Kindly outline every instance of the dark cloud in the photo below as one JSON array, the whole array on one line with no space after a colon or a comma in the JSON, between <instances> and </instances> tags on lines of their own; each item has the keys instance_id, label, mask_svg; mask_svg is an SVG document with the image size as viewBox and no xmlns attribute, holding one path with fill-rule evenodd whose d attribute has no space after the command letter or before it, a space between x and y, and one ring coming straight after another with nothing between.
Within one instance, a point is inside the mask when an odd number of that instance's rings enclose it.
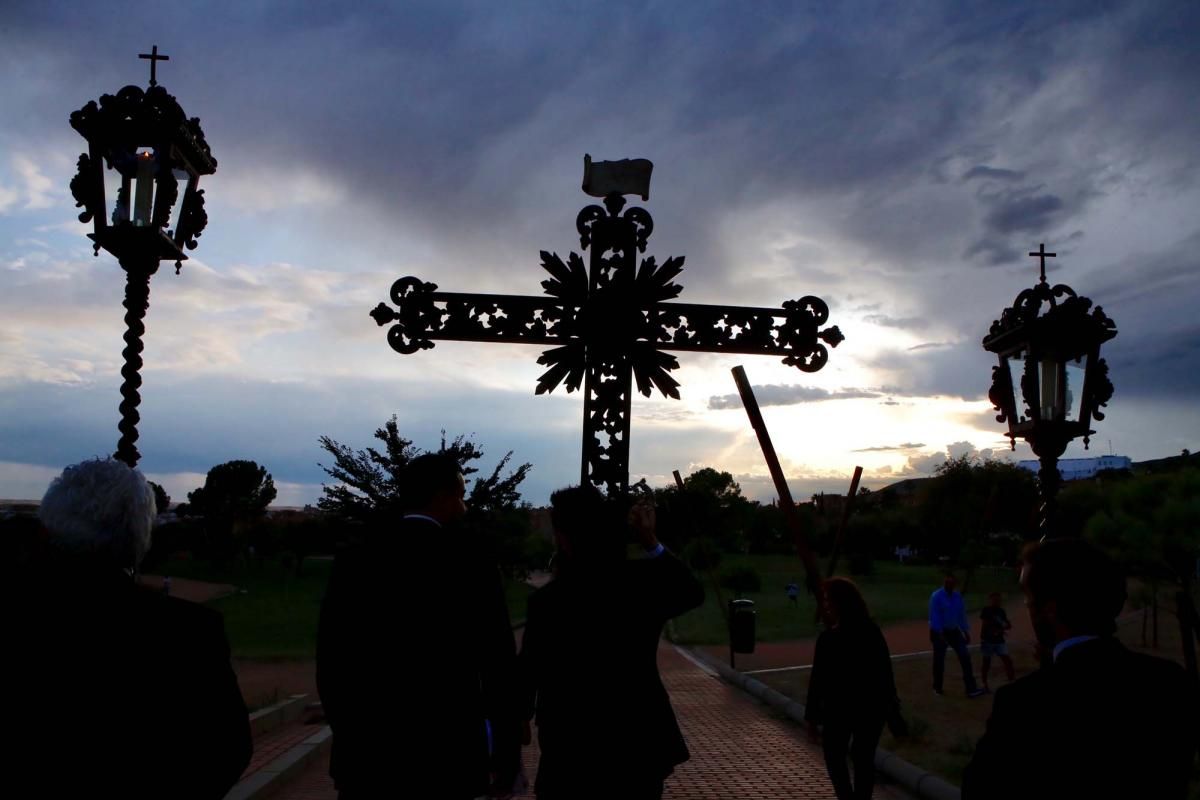
<instances>
[{"instance_id":1,"label":"dark cloud","mask_svg":"<svg viewBox=\"0 0 1200 800\"><path fill-rule=\"evenodd\" d=\"M929 324L929 319L921 317L912 317L896 318L881 314L873 314L863 317L864 321L881 326L910 330L917 330L926 328Z\"/></svg>"},{"instance_id":2,"label":"dark cloud","mask_svg":"<svg viewBox=\"0 0 1200 800\"><path fill-rule=\"evenodd\" d=\"M991 238L985 238L975 242L963 252L967 259L978 257L985 265L992 266L1017 262L1021 258L1022 254L1020 250L1003 241Z\"/></svg>"},{"instance_id":3,"label":"dark cloud","mask_svg":"<svg viewBox=\"0 0 1200 800\"><path fill-rule=\"evenodd\" d=\"M906 442L895 445L885 445L875 446L853 450L852 452L879 452L900 451L920 448L925 447L925 443L916 443Z\"/></svg>"},{"instance_id":4,"label":"dark cloud","mask_svg":"<svg viewBox=\"0 0 1200 800\"><path fill-rule=\"evenodd\" d=\"M985 165L978 165L973 167L962 176L962 180L966 181L974 179L986 179L1012 181L1021 180L1024 176L1024 172L1007 169L996 168Z\"/></svg>"},{"instance_id":5,"label":"dark cloud","mask_svg":"<svg viewBox=\"0 0 1200 800\"><path fill-rule=\"evenodd\" d=\"M1017 232L1039 233L1049 227L1063 211L1065 206L1060 198L1052 194L1029 195L1017 195L1000 199L984 218L984 224L995 233L1006 234Z\"/></svg>"},{"instance_id":6,"label":"dark cloud","mask_svg":"<svg viewBox=\"0 0 1200 800\"><path fill-rule=\"evenodd\" d=\"M771 385L754 387L755 396L760 406L774 406L835 400L859 399L880 397L880 392L866 389L844 389L832 392L821 388L798 385ZM742 401L738 394L709 397L708 408L714 410L736 408L742 408Z\"/></svg>"}]
</instances>

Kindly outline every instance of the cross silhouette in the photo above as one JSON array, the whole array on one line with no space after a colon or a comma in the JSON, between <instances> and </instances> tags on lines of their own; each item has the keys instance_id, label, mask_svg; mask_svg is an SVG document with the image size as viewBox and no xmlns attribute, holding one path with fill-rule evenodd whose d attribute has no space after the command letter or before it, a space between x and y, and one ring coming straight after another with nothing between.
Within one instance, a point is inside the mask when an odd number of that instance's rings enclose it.
<instances>
[{"instance_id":1,"label":"cross silhouette","mask_svg":"<svg viewBox=\"0 0 1200 800\"><path fill-rule=\"evenodd\" d=\"M669 373L680 365L666 350L781 355L784 363L812 373L824 367L829 352L821 340L835 347L844 337L836 326L819 330L828 320L828 306L811 295L771 308L666 303L683 289L671 281L681 272L684 258L669 258L660 266L652 255L635 264L636 252L643 252L654 224L647 210L636 206L622 212L626 198L615 191L604 198L605 208L590 204L579 213L576 223L583 249L590 249L590 271L573 251L565 262L555 253L541 251L541 266L551 276L542 282L546 297L438 292L436 285L411 277L399 278L389 292L395 309L382 302L370 313L379 326L391 324L387 338L392 348L405 355L434 347L433 340L504 342L552 345L537 361L549 368L539 378L536 394L548 393L565 381L568 393L584 386L584 408L581 483L592 482L614 496L627 492L632 385L647 397L655 386L663 395L679 399L678 383Z\"/></svg>"},{"instance_id":2,"label":"cross silhouette","mask_svg":"<svg viewBox=\"0 0 1200 800\"><path fill-rule=\"evenodd\" d=\"M147 54L139 54L139 59L146 59L150 60L151 74L149 86L157 86L156 75L156 67L158 61L165 61L171 58L165 55L159 55L157 45L153 45L151 53Z\"/></svg>"},{"instance_id":3,"label":"cross silhouette","mask_svg":"<svg viewBox=\"0 0 1200 800\"><path fill-rule=\"evenodd\" d=\"M1040 282L1046 283L1046 275L1045 271L1046 265L1046 258L1051 258L1056 257L1056 253L1047 253L1044 248L1044 243L1039 244L1039 251L1034 251L1027 253L1031 257L1038 257L1040 260Z\"/></svg>"}]
</instances>

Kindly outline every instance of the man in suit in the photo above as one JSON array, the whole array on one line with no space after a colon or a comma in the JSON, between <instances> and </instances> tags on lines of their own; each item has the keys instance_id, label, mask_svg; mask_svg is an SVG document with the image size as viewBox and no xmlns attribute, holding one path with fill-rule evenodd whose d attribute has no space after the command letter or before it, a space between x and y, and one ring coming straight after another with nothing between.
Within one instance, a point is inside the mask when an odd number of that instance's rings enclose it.
<instances>
[{"instance_id":1,"label":"man in suit","mask_svg":"<svg viewBox=\"0 0 1200 800\"><path fill-rule=\"evenodd\" d=\"M429 453L413 459L402 474L403 518L376 532L367 542L337 555L321 609L317 648L317 683L322 703L333 732L330 772L342 800L396 795L414 781L431 779L438 790L423 796L451 800L509 794L520 767L521 721L518 716L515 647L499 571L454 530L453 523L465 514L465 484L459 464L447 454Z\"/></svg>"},{"instance_id":2,"label":"man in suit","mask_svg":"<svg viewBox=\"0 0 1200 800\"><path fill-rule=\"evenodd\" d=\"M1081 540L1068 539L1033 545L1026 553L1021 579L1039 647L1053 652L1053 664L997 690L988 726L964 775L963 800L997 798L1138 797L1162 799L1185 798L1196 749L1199 712L1195 685L1178 664L1129 651L1115 637L1115 621L1125 602L1125 580L1119 568L1100 550Z\"/></svg>"},{"instance_id":3,"label":"man in suit","mask_svg":"<svg viewBox=\"0 0 1200 800\"><path fill-rule=\"evenodd\" d=\"M690 757L657 669L656 656L663 623L704 602L703 588L683 564L656 539L653 506L635 506L629 517L644 557L630 562L625 559L628 526L593 486L563 489L552 494L552 519L558 550L556 578L530 596L521 654L522 673L526 681L525 718L536 717L541 756L535 787L539 800L587 800L616 797L632 800L656 800L662 796L666 776Z\"/></svg>"},{"instance_id":4,"label":"man in suit","mask_svg":"<svg viewBox=\"0 0 1200 800\"><path fill-rule=\"evenodd\" d=\"M236 783L251 757L251 738L247 710L238 687L220 613L136 584L132 573L149 548L156 511L153 492L143 476L120 461L103 458L68 467L50 485L38 509L46 534L28 572L7 576L4 606L10 645L5 650L5 721L9 731L5 761L10 784L32 787L37 797L177 798L218 800Z\"/></svg>"}]
</instances>

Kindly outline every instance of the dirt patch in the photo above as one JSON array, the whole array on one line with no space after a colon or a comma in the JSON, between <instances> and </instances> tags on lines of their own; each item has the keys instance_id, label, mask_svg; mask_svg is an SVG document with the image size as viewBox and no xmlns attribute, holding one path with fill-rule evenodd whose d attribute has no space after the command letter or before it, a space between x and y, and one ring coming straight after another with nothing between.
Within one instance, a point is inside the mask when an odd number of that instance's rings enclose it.
<instances>
[{"instance_id":1,"label":"dirt patch","mask_svg":"<svg viewBox=\"0 0 1200 800\"><path fill-rule=\"evenodd\" d=\"M256 661L235 659L233 665L245 702L252 711L284 700L292 694L308 694L310 702L318 702L315 675L315 662L311 660L303 661Z\"/></svg>"},{"instance_id":2,"label":"dirt patch","mask_svg":"<svg viewBox=\"0 0 1200 800\"><path fill-rule=\"evenodd\" d=\"M236 593L237 587L230 584L212 583L184 578L170 577L170 595L194 602L201 603ZM164 575L144 574L139 576L139 583L148 588L158 591L162 591L164 587Z\"/></svg>"}]
</instances>

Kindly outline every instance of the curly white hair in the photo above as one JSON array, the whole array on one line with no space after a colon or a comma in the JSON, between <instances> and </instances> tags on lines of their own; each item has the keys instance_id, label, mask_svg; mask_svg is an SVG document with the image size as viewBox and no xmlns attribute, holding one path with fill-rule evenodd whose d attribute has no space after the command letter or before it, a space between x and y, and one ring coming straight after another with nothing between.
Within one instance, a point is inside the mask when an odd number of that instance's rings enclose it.
<instances>
[{"instance_id":1,"label":"curly white hair","mask_svg":"<svg viewBox=\"0 0 1200 800\"><path fill-rule=\"evenodd\" d=\"M153 490L140 472L114 458L89 460L67 467L59 477L52 481L40 504L39 517L54 544L72 553L99 558L126 568L136 568L149 548L156 509Z\"/></svg>"}]
</instances>

